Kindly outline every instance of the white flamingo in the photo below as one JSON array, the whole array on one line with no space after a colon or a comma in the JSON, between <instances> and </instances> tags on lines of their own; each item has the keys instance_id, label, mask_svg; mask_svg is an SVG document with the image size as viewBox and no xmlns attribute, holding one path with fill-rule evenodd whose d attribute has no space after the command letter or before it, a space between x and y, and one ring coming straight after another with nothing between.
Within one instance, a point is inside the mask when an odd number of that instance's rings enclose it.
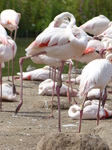
<instances>
[{"instance_id":1,"label":"white flamingo","mask_svg":"<svg viewBox=\"0 0 112 150\"><path fill-rule=\"evenodd\" d=\"M109 58L105 59L98 59L94 60L85 66L85 67L82 72L81 77L79 89L79 94L80 98L81 98L85 97L84 101L83 101L80 113L80 118L79 133L81 129L81 122L83 111L84 104L87 98L87 95L90 90L94 88L99 88L100 90L100 98L98 110L97 115L97 126L99 123L99 118L100 104L102 96L102 93L104 89L105 89L107 84L111 81L112 75L112 68L111 59ZM104 107L105 101L105 100L104 98L103 105ZM112 59L112 54L111 57ZM104 96L105 97L105 93Z\"/></svg>"},{"instance_id":2,"label":"white flamingo","mask_svg":"<svg viewBox=\"0 0 112 150\"><path fill-rule=\"evenodd\" d=\"M35 55L46 54L47 56L59 59L62 61L62 66L61 66L59 78L57 82L57 87L56 87L58 99L59 118L59 123L58 128L59 132L61 131L60 122L60 99L59 95L61 84L61 76L64 64L64 61L70 58L74 55L75 56L81 55L84 51L87 45L87 37L85 33L82 29L76 27L75 25L76 21L73 15L67 12L64 12L61 18L63 20L64 17L66 17L70 18L70 21L66 28L47 28L47 30L45 30L39 35L37 37L34 42L31 43L26 49L26 53L27 57L24 57L20 58L20 62L21 80L22 78L22 64L25 59L35 56ZM19 110L23 102L23 96L22 98L23 93L21 91L21 97L19 105L18 105L15 113L17 113ZM21 87L22 85L22 79L21 81ZM22 86L21 89L22 91Z\"/></svg>"},{"instance_id":3,"label":"white flamingo","mask_svg":"<svg viewBox=\"0 0 112 150\"><path fill-rule=\"evenodd\" d=\"M99 15L99 16L94 17L86 22L79 27L81 28L86 32L93 35L99 35L100 34L109 27L110 23L110 21L107 17L103 15Z\"/></svg>"},{"instance_id":4,"label":"white flamingo","mask_svg":"<svg viewBox=\"0 0 112 150\"><path fill-rule=\"evenodd\" d=\"M93 101L87 100L84 105L83 114L82 119L97 119L97 115L98 109L99 100L95 101L97 100L91 100ZM68 115L73 119L79 120L80 118L80 110L81 112L80 106L79 106L76 104L74 104L74 105L70 107L68 111ZM99 118L100 119L104 119L105 117L105 119L110 117L111 115L112 117L112 111L108 110L108 109L101 106L100 105Z\"/></svg>"}]
</instances>

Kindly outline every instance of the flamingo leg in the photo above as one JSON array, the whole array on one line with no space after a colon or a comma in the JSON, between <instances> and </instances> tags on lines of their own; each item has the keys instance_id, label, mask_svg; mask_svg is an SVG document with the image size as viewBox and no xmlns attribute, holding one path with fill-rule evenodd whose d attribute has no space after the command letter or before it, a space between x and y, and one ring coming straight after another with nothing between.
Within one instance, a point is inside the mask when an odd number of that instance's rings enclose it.
<instances>
[{"instance_id":1,"label":"flamingo leg","mask_svg":"<svg viewBox=\"0 0 112 150\"><path fill-rule=\"evenodd\" d=\"M10 62L9 64L10 61L8 61L8 81L10 81L9 76L9 71L10 69L9 70L10 64L9 66ZM10 36L12 39L12 31L10 31Z\"/></svg>"},{"instance_id":2,"label":"flamingo leg","mask_svg":"<svg viewBox=\"0 0 112 150\"><path fill-rule=\"evenodd\" d=\"M53 117L53 105L54 93L55 85L56 73L56 67L54 70L54 80L52 81L54 81L53 85L52 98L51 109L51 113L50 118Z\"/></svg>"},{"instance_id":3,"label":"flamingo leg","mask_svg":"<svg viewBox=\"0 0 112 150\"><path fill-rule=\"evenodd\" d=\"M87 99L87 94L86 92L85 98L82 104L80 112L80 116L79 129L79 134L81 131L81 125L83 112L84 104Z\"/></svg>"},{"instance_id":4,"label":"flamingo leg","mask_svg":"<svg viewBox=\"0 0 112 150\"><path fill-rule=\"evenodd\" d=\"M56 89L58 100L58 114L59 112L58 117L58 131L61 132L61 125L60 120L61 122L60 117L60 89L62 85L62 82L61 77L64 65L64 61L62 61L62 65L60 69L60 73L58 79L57 80L57 84Z\"/></svg>"},{"instance_id":5,"label":"flamingo leg","mask_svg":"<svg viewBox=\"0 0 112 150\"><path fill-rule=\"evenodd\" d=\"M9 76L9 67L10 61L8 61L8 79L6 80L10 81Z\"/></svg>"},{"instance_id":6,"label":"flamingo leg","mask_svg":"<svg viewBox=\"0 0 112 150\"><path fill-rule=\"evenodd\" d=\"M102 101L102 106L104 107L107 97L107 87L106 85L105 89Z\"/></svg>"},{"instance_id":7,"label":"flamingo leg","mask_svg":"<svg viewBox=\"0 0 112 150\"><path fill-rule=\"evenodd\" d=\"M12 44L12 52L13 50L12 55L12 86L13 94L17 93L16 92L15 86L14 83L14 46Z\"/></svg>"},{"instance_id":8,"label":"flamingo leg","mask_svg":"<svg viewBox=\"0 0 112 150\"><path fill-rule=\"evenodd\" d=\"M68 73L69 77L68 86L68 90L67 95L69 104L70 106L71 97L70 92L69 88L70 90L70 86L71 74L72 65L73 64L69 63L69 72Z\"/></svg>"},{"instance_id":9,"label":"flamingo leg","mask_svg":"<svg viewBox=\"0 0 112 150\"><path fill-rule=\"evenodd\" d=\"M99 119L100 119L99 115L100 107L102 96L102 91L100 91L100 97L98 109L97 116L97 125L99 125Z\"/></svg>"},{"instance_id":10,"label":"flamingo leg","mask_svg":"<svg viewBox=\"0 0 112 150\"><path fill-rule=\"evenodd\" d=\"M75 85L76 83L76 77L78 64L78 61L76 61L76 65L75 72Z\"/></svg>"},{"instance_id":11,"label":"flamingo leg","mask_svg":"<svg viewBox=\"0 0 112 150\"><path fill-rule=\"evenodd\" d=\"M1 69L2 71L1 67L1 63L0 66L0 83L1 87L0 100L0 112L2 109L2 73Z\"/></svg>"},{"instance_id":12,"label":"flamingo leg","mask_svg":"<svg viewBox=\"0 0 112 150\"><path fill-rule=\"evenodd\" d=\"M20 100L18 105L15 111L15 116L17 114L21 107L23 103L23 79L22 66L24 60L32 57L37 56L41 54L46 54L46 52L39 52L41 53L36 53L36 54L24 57L21 57L19 60L20 67L21 79L21 87Z\"/></svg>"},{"instance_id":13,"label":"flamingo leg","mask_svg":"<svg viewBox=\"0 0 112 150\"><path fill-rule=\"evenodd\" d=\"M14 37L14 42L16 39L17 31L17 27L15 30Z\"/></svg>"}]
</instances>

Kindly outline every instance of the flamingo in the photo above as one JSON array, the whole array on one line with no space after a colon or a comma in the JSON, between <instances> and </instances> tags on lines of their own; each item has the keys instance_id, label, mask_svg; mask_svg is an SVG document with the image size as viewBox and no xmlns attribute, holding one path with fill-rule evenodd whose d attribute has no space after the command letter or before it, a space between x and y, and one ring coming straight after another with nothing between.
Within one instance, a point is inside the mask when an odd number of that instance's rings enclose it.
<instances>
[{"instance_id":1,"label":"flamingo","mask_svg":"<svg viewBox=\"0 0 112 150\"><path fill-rule=\"evenodd\" d=\"M14 40L11 39L11 37L8 37L8 45L0 44L0 80L1 90L2 88L2 79L1 64L4 64L2 63L7 62L12 59L13 59L12 55L13 56L12 54L14 54L15 57L15 55L17 50L17 46ZM2 110L2 91L1 93L0 106L0 110ZM14 84L12 86L14 89ZM14 94L16 91L15 92L13 88Z\"/></svg>"},{"instance_id":2,"label":"flamingo","mask_svg":"<svg viewBox=\"0 0 112 150\"><path fill-rule=\"evenodd\" d=\"M107 17L103 15L99 15L99 16L94 17L86 22L79 27L81 28L86 32L95 36L100 34L109 27L111 23L110 22L110 21Z\"/></svg>"},{"instance_id":3,"label":"flamingo","mask_svg":"<svg viewBox=\"0 0 112 150\"><path fill-rule=\"evenodd\" d=\"M13 94L12 86L8 85L10 84L4 83L2 85L2 99L4 100L13 101L17 101L17 95L18 93ZM1 92L1 88L0 90Z\"/></svg>"},{"instance_id":4,"label":"flamingo","mask_svg":"<svg viewBox=\"0 0 112 150\"><path fill-rule=\"evenodd\" d=\"M11 31L11 36L14 29L15 30L14 39L15 42L16 38L16 37L18 25L21 17L21 14L16 12L15 10L9 9L5 9L7 10L3 10L1 13L0 18L0 23L6 28Z\"/></svg>"},{"instance_id":5,"label":"flamingo","mask_svg":"<svg viewBox=\"0 0 112 150\"><path fill-rule=\"evenodd\" d=\"M52 89L54 81L51 79L46 79L46 80L40 83L39 85L38 94L41 95L48 95L48 96L52 95L53 87ZM62 84L62 86L60 90L60 95L63 96L67 96L68 88L65 84ZM77 96L78 95L78 91L74 89L73 90L70 88L69 87L69 91L72 97L73 96ZM57 95L56 90L55 91L54 89L54 95ZM55 83L55 88L56 89L57 83Z\"/></svg>"},{"instance_id":6,"label":"flamingo","mask_svg":"<svg viewBox=\"0 0 112 150\"><path fill-rule=\"evenodd\" d=\"M62 13L61 19L62 21L64 17L66 17L70 18L70 21L66 28L57 28L59 27L50 28L48 27L46 31L46 29L39 35L37 37L34 42L33 42L25 49L27 57L21 57L20 59L20 63L21 81L21 97L20 102L17 107L15 112L16 114L19 110L23 102L23 99L22 94L23 96L22 89L22 64L24 59L30 58L37 55L44 54L45 54L50 57L54 58L59 59L62 61L62 65L60 69L60 74L57 83L56 92L57 90L58 102L59 115L58 126L58 131L61 132L60 121L60 98L59 96L61 84L62 84L61 77L62 72L65 60L69 59L73 56L77 56L82 54L84 51L87 45L87 37L84 31L81 29L75 26L76 21L73 15L68 12L64 12L66 13ZM57 25L57 21L55 24Z\"/></svg>"},{"instance_id":7,"label":"flamingo","mask_svg":"<svg viewBox=\"0 0 112 150\"><path fill-rule=\"evenodd\" d=\"M39 81L43 81L49 78L49 70L50 66L45 66L42 68L36 69L31 71L25 72L23 72L23 80L28 80ZM19 72L16 74L20 76L16 76L13 78L17 79L20 79L22 77L20 75L22 74ZM58 73L56 70L56 75L58 75ZM53 69L53 75L55 71ZM57 82L57 77L56 80ZM63 79L63 76L62 77Z\"/></svg>"},{"instance_id":8,"label":"flamingo","mask_svg":"<svg viewBox=\"0 0 112 150\"><path fill-rule=\"evenodd\" d=\"M0 24L0 44L2 44L7 45L8 43L7 37L7 33L4 27Z\"/></svg>"},{"instance_id":9,"label":"flamingo","mask_svg":"<svg viewBox=\"0 0 112 150\"><path fill-rule=\"evenodd\" d=\"M94 88L99 88L100 90L100 97L98 110L97 115L97 126L99 123L99 116L100 106L102 95L103 90L105 89L107 84L111 81L112 75L112 66L110 57L106 59L97 59L92 61L84 67L84 68L81 74L81 77L79 89L79 97L81 98L85 97L85 98L82 104L80 113L80 117L79 132L81 131L81 122L83 111L84 104L87 98L87 95L90 90ZM104 107L105 102L105 98L102 103ZM105 92L104 97L106 98L105 94L106 94ZM111 53L111 57L112 59L112 55Z\"/></svg>"},{"instance_id":10,"label":"flamingo","mask_svg":"<svg viewBox=\"0 0 112 150\"><path fill-rule=\"evenodd\" d=\"M1 13L0 18L0 22L4 27L10 31L10 35L12 38L12 32L15 31L14 36L14 42L16 39L16 37L18 25L21 17L21 14L12 9L5 9L7 10L3 10ZM14 83L13 76L13 72L14 64L13 66L14 60L14 58L12 60L12 81L13 79L12 83ZM8 63L8 81L9 79L9 61ZM14 54L12 55L14 56Z\"/></svg>"},{"instance_id":11,"label":"flamingo","mask_svg":"<svg viewBox=\"0 0 112 150\"><path fill-rule=\"evenodd\" d=\"M100 34L95 37L95 38L102 39L105 37L109 37L112 38L112 22L111 22L109 27Z\"/></svg>"},{"instance_id":12,"label":"flamingo","mask_svg":"<svg viewBox=\"0 0 112 150\"><path fill-rule=\"evenodd\" d=\"M99 101L97 100L91 100L93 101L87 100L84 105L83 114L82 119L97 119L98 105ZM69 108L68 112L68 116L69 116L73 119L79 120L80 118L80 107L76 104L75 104ZM99 113L99 117L100 119L104 119L105 117L105 119L110 117L111 115L112 117L112 111L108 110L108 109L101 106L99 107L101 107Z\"/></svg>"},{"instance_id":13,"label":"flamingo","mask_svg":"<svg viewBox=\"0 0 112 150\"><path fill-rule=\"evenodd\" d=\"M86 63L87 64L91 61L96 59L100 59L101 58L100 53L99 55L100 50L104 49L104 45L103 42L96 40L90 40L87 45L86 49L83 54L77 57L71 59L78 61L82 63Z\"/></svg>"}]
</instances>

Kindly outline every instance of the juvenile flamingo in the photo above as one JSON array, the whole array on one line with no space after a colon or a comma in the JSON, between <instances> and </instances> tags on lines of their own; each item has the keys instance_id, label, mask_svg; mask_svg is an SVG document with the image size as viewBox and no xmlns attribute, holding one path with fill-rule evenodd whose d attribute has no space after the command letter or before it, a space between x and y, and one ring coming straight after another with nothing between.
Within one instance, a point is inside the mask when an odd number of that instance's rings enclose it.
<instances>
[{"instance_id":1,"label":"juvenile flamingo","mask_svg":"<svg viewBox=\"0 0 112 150\"><path fill-rule=\"evenodd\" d=\"M31 43L26 50L26 53L27 57L24 57L20 58L20 63L21 81L21 97L20 102L16 109L15 113L17 113L19 110L23 102L23 97L22 76L22 64L24 59L30 58L34 56L42 54L46 54L48 56L59 59L62 61L62 65L60 69L60 74L57 83L56 92L57 90L58 101L59 119L58 127L58 131L61 132L60 121L60 98L59 96L61 84L62 84L61 77L62 72L65 60L66 60L72 57L73 56L77 56L81 55L84 51L87 45L87 37L84 31L81 29L75 26L76 21L73 15L68 12L64 12L66 13L62 13L62 15L61 19L63 20L64 17L68 17L70 20L70 21L66 28L60 28L56 27L52 28L47 28L47 30L45 30L39 35L37 37L34 42ZM57 23L58 22L54 23L57 24Z\"/></svg>"}]
</instances>

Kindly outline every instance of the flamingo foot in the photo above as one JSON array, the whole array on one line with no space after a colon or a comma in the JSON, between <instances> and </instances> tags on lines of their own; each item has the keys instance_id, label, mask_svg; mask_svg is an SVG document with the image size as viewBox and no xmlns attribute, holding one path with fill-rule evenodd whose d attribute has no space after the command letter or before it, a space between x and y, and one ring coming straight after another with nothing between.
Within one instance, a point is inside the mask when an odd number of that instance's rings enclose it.
<instances>
[{"instance_id":1,"label":"flamingo foot","mask_svg":"<svg viewBox=\"0 0 112 150\"><path fill-rule=\"evenodd\" d=\"M52 113L49 117L49 119L54 118L53 114Z\"/></svg>"},{"instance_id":2,"label":"flamingo foot","mask_svg":"<svg viewBox=\"0 0 112 150\"><path fill-rule=\"evenodd\" d=\"M108 91L108 93L112 94L112 91Z\"/></svg>"},{"instance_id":3,"label":"flamingo foot","mask_svg":"<svg viewBox=\"0 0 112 150\"><path fill-rule=\"evenodd\" d=\"M19 111L23 103L21 102L20 102L17 107L15 111L15 114L16 116Z\"/></svg>"}]
</instances>

